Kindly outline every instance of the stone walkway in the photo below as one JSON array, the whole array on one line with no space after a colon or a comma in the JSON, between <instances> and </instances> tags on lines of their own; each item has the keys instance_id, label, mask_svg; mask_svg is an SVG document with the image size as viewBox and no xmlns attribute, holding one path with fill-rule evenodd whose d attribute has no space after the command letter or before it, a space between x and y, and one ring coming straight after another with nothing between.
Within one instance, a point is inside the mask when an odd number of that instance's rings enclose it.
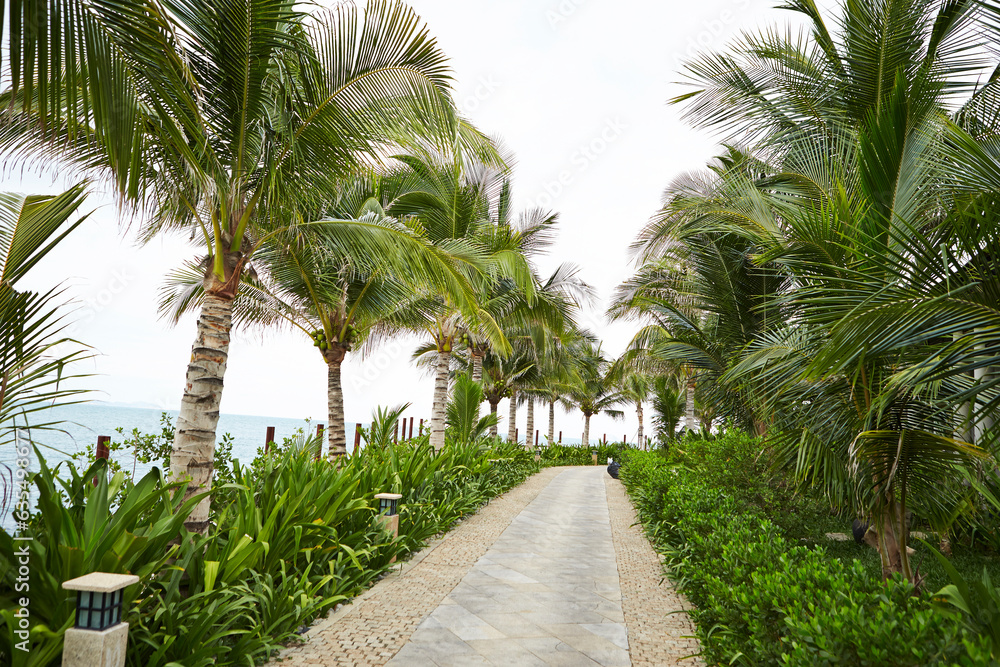
<instances>
[{"instance_id":1,"label":"stone walkway","mask_svg":"<svg viewBox=\"0 0 1000 667\"><path fill-rule=\"evenodd\" d=\"M580 665L702 665L697 658L676 662L699 651L697 640L682 637L695 633L687 614L671 614L687 605L662 578L658 557L634 522L634 512L619 482L610 479L603 467L549 468L493 502L404 565L400 574L393 574L306 634L306 644L282 652L283 665L373 665L445 667L451 665Z\"/></svg>"}]
</instances>

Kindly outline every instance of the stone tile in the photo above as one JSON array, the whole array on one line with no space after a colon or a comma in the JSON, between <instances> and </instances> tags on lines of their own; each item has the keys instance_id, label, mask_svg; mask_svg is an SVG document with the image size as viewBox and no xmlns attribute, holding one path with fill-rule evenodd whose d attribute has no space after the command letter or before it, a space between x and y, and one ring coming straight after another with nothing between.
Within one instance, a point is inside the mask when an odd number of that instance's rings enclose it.
<instances>
[{"instance_id":1,"label":"stone tile","mask_svg":"<svg viewBox=\"0 0 1000 667\"><path fill-rule=\"evenodd\" d=\"M524 647L507 639L501 640L474 640L469 643L482 656L488 660L491 665L507 667L546 667L546 663L540 658Z\"/></svg>"}]
</instances>

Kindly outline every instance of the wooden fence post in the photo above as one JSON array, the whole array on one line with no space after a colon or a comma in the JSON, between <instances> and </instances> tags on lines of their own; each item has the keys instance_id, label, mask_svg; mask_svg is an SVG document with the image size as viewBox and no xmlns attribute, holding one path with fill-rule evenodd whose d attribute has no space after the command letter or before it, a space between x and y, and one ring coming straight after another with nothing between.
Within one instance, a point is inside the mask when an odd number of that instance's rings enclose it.
<instances>
[{"instance_id":1,"label":"wooden fence post","mask_svg":"<svg viewBox=\"0 0 1000 667\"><path fill-rule=\"evenodd\" d=\"M266 428L265 448L264 449L265 453L267 453L274 442L275 436L275 427L271 426Z\"/></svg>"}]
</instances>

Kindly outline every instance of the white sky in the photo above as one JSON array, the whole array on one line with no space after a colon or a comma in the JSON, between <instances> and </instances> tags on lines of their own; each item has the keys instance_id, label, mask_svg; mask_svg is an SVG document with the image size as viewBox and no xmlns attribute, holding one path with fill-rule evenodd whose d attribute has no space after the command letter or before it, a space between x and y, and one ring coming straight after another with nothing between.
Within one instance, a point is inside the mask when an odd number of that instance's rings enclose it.
<instances>
[{"instance_id":1,"label":"white sky","mask_svg":"<svg viewBox=\"0 0 1000 667\"><path fill-rule=\"evenodd\" d=\"M502 137L516 155L515 188L518 208L541 205L561 213L560 235L551 253L540 262L544 274L565 260L580 264L583 278L598 289L603 303L583 321L605 339L605 350L613 356L623 351L635 328L627 324L608 325L602 316L612 289L632 273L626 248L658 205L662 188L683 172L701 168L716 152L715 142L706 133L693 131L681 119L681 108L666 105L666 100L686 90L677 84L681 61L701 49L718 49L743 29L798 20L790 12L773 9L771 0L702 0L697 2L622 0L411 0L453 62L459 104L474 123L489 134ZM50 288L60 282L79 307L72 335L95 348L99 355L85 371L97 374L87 384L103 392L94 398L177 409L194 332L193 316L172 327L157 318L156 302L163 275L194 253L183 238L161 238L141 248L120 224L109 201L93 195L83 207L96 213L31 274L29 287ZM308 339L298 334L236 334L231 347L222 411L228 413L326 420L326 368ZM413 402L409 415L429 418L433 382L409 362L414 341L403 341L365 360L350 356L343 370L347 422L367 421L374 406ZM65 184L14 173L0 183L2 190L57 193ZM629 435L633 440L638 421L630 408L624 423L596 416L591 437ZM580 437L583 416L557 410L556 428L567 437ZM545 432L547 411L536 408L536 427ZM521 407L518 420L523 438L526 417ZM505 433L506 400L499 406Z\"/></svg>"}]
</instances>

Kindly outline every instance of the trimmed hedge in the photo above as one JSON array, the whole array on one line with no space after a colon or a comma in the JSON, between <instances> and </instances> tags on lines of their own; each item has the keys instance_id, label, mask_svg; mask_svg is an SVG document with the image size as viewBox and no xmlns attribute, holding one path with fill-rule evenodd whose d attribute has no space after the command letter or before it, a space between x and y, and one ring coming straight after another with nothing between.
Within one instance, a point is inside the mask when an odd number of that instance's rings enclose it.
<instances>
[{"instance_id":1,"label":"trimmed hedge","mask_svg":"<svg viewBox=\"0 0 1000 667\"><path fill-rule=\"evenodd\" d=\"M867 666L990 665L988 640L969 632L956 615L943 613L933 606L929 595L915 595L912 585L899 579L884 583L860 562L832 559L824 547L807 547L791 542L757 501L771 494L763 477L754 472L760 443L742 434L729 434L713 442L687 441L667 459L659 452L626 451L621 477L655 546L665 555L670 576L697 608L692 612L707 661L714 664Z\"/></svg>"}]
</instances>

